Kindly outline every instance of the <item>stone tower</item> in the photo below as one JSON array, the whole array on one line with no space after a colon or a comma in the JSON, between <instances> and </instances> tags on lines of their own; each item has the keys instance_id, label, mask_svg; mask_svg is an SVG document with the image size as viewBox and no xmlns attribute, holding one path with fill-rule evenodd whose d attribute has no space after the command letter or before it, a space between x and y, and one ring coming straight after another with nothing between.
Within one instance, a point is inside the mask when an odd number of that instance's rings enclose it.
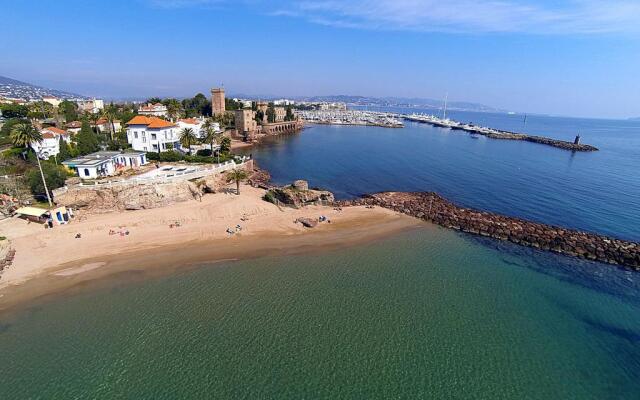
<instances>
[{"instance_id":1,"label":"stone tower","mask_svg":"<svg viewBox=\"0 0 640 400\"><path fill-rule=\"evenodd\" d=\"M226 112L225 103L225 92L224 88L212 88L211 91L212 99L211 97L212 109L212 115L214 116L223 114Z\"/></svg>"}]
</instances>

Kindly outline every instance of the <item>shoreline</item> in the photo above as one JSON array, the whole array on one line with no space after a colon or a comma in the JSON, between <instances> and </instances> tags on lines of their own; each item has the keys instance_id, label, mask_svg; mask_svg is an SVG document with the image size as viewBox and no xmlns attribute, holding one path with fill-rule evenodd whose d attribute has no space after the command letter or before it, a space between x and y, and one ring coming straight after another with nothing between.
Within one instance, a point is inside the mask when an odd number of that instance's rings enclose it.
<instances>
[{"instance_id":1,"label":"shoreline","mask_svg":"<svg viewBox=\"0 0 640 400\"><path fill-rule=\"evenodd\" d=\"M339 211L323 206L311 206L300 209L280 208L261 199L265 190L242 186L240 196L226 192L206 195L201 201L191 200L160 208L80 216L70 224L45 231L41 226L14 219L0 224L0 230L4 235L8 228L22 228L13 232L12 244L17 251L13 265L5 271L0 280L0 312L4 312L28 301L63 293L88 283L117 275L152 276L159 273L186 271L195 265L207 265L225 261L248 259L271 255L294 254L345 247L377 240L426 224L422 221L384 208L368 209L364 207L354 207ZM293 221L300 217L315 217L326 215L332 223L322 223L311 230ZM230 236L225 229L241 224L242 230ZM129 235L110 235L113 229L127 230ZM180 227L169 228L173 222L180 222ZM81 239L75 239L76 232L81 234Z\"/></svg>"}]
</instances>

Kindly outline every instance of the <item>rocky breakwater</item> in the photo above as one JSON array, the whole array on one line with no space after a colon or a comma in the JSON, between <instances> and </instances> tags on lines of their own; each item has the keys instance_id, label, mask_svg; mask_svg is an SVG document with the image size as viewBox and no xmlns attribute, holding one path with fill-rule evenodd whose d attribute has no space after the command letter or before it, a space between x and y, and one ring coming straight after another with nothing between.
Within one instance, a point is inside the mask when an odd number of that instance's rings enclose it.
<instances>
[{"instance_id":1,"label":"rocky breakwater","mask_svg":"<svg viewBox=\"0 0 640 400\"><path fill-rule=\"evenodd\" d=\"M472 133L482 134L490 138L508 140L519 140L551 146L565 150L586 152L595 151L599 149L591 145L576 143L540 136L529 135L503 131L495 133L490 133L474 132Z\"/></svg>"},{"instance_id":2,"label":"rocky breakwater","mask_svg":"<svg viewBox=\"0 0 640 400\"><path fill-rule=\"evenodd\" d=\"M640 244L599 235L542 224L492 213L459 207L438 195L430 192L416 193L394 192L386 192L366 196L360 199L336 202L337 206L374 205L383 207L435 223L444 227L482 236L490 237L540 249L610 264L619 265L640 271Z\"/></svg>"}]
</instances>

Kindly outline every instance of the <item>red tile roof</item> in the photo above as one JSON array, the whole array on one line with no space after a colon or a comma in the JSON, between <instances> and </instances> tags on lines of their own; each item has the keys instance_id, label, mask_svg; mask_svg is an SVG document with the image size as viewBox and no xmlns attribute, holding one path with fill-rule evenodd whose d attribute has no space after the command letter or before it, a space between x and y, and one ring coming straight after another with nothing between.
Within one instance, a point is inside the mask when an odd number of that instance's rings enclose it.
<instances>
[{"instance_id":1,"label":"red tile roof","mask_svg":"<svg viewBox=\"0 0 640 400\"><path fill-rule=\"evenodd\" d=\"M48 127L41 130L44 132L49 132L55 135L66 135L67 133L67 132L61 129L54 127Z\"/></svg>"},{"instance_id":2,"label":"red tile roof","mask_svg":"<svg viewBox=\"0 0 640 400\"><path fill-rule=\"evenodd\" d=\"M179 119L179 121L184 123L189 124L195 125L199 124L200 121L194 118L186 118L184 119Z\"/></svg>"},{"instance_id":3,"label":"red tile roof","mask_svg":"<svg viewBox=\"0 0 640 400\"><path fill-rule=\"evenodd\" d=\"M80 121L72 121L68 123L67 123L66 127L69 128L80 128L82 124Z\"/></svg>"},{"instance_id":4,"label":"red tile roof","mask_svg":"<svg viewBox=\"0 0 640 400\"><path fill-rule=\"evenodd\" d=\"M129 125L147 125L148 128L160 128L176 126L174 124L166 120L155 117L149 117L141 115L137 115L126 124Z\"/></svg>"}]
</instances>

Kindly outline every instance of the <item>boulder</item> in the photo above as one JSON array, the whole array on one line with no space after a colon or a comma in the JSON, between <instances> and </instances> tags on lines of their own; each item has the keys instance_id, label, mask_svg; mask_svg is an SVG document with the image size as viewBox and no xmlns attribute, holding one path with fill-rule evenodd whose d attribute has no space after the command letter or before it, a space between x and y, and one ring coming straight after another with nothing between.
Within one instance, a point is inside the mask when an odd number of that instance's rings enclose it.
<instances>
[{"instance_id":1,"label":"boulder","mask_svg":"<svg viewBox=\"0 0 640 400\"><path fill-rule=\"evenodd\" d=\"M316 219L301 217L302 218L298 218L296 221L300 223L307 228L313 228L317 226L318 224L318 220Z\"/></svg>"}]
</instances>

